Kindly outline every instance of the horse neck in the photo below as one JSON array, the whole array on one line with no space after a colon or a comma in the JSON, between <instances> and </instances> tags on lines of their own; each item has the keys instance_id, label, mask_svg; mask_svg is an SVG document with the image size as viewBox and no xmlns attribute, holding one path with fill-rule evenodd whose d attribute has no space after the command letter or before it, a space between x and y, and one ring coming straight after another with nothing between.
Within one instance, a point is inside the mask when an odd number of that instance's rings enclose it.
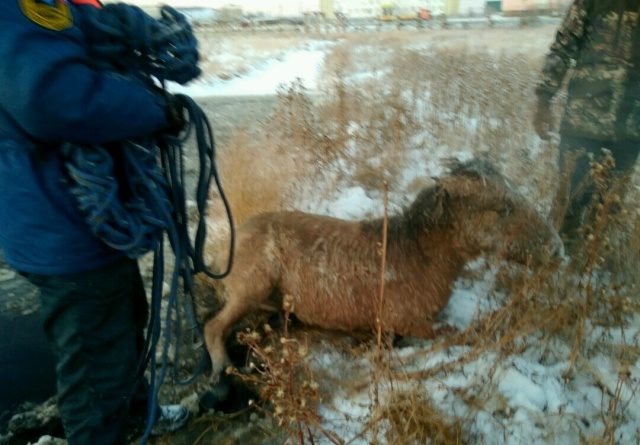
<instances>
[{"instance_id":1,"label":"horse neck","mask_svg":"<svg viewBox=\"0 0 640 445\"><path fill-rule=\"evenodd\" d=\"M408 220L404 217L400 215L388 218L387 235L387 257L389 265L402 269L406 268L415 272L423 271L424 276L434 276L454 280L460 272L467 260L462 252L458 251L454 246L459 245L455 241L456 232L452 228L444 229L434 229L424 232L416 233L417 228L408 226ZM364 223L365 230L372 234L380 234L380 241L382 236L383 220L379 219Z\"/></svg>"},{"instance_id":2,"label":"horse neck","mask_svg":"<svg viewBox=\"0 0 640 445\"><path fill-rule=\"evenodd\" d=\"M437 288L442 290L442 298L448 298L453 283L460 273L466 262L465 257L455 250L453 239L454 233L449 230L437 229L417 237L395 236L391 232L389 236L387 257L389 266L394 268L400 274L405 273L420 276L427 282L439 281Z\"/></svg>"}]
</instances>

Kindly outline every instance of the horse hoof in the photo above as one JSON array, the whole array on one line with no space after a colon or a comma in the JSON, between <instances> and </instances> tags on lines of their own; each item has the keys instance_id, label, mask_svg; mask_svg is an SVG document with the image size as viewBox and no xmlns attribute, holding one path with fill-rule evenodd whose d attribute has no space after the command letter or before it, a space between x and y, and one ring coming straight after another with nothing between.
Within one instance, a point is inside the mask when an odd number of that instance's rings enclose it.
<instances>
[{"instance_id":1,"label":"horse hoof","mask_svg":"<svg viewBox=\"0 0 640 445\"><path fill-rule=\"evenodd\" d=\"M229 397L230 389L230 385L228 379L221 375L213 385L212 383L211 387L200 396L199 403L200 409L204 411L215 410L219 410L222 405L226 402Z\"/></svg>"},{"instance_id":2,"label":"horse hoof","mask_svg":"<svg viewBox=\"0 0 640 445\"><path fill-rule=\"evenodd\" d=\"M240 411L250 405L250 401L259 401L259 394L255 389L237 377L226 375L221 375L218 383L200 396L199 404L201 411L206 411L213 410L228 413L232 413Z\"/></svg>"}]
</instances>

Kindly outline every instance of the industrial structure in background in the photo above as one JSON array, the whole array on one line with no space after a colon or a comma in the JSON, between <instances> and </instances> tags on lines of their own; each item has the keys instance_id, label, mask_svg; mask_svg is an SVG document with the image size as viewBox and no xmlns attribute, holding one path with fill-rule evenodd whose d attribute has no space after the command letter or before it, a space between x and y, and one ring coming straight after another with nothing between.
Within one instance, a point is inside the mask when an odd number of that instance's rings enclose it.
<instances>
[{"instance_id":1,"label":"industrial structure in background","mask_svg":"<svg viewBox=\"0 0 640 445\"><path fill-rule=\"evenodd\" d=\"M571 0L433 0L398 0L391 2L382 2L378 0L319 0L320 11L327 17L333 17L338 12L352 18L366 18L377 17L383 20L404 19L420 19L420 11L424 14L426 10L433 16L445 15L451 17L460 16L464 17L503 13L508 15L549 14L555 15L565 10Z\"/></svg>"},{"instance_id":2,"label":"industrial structure in background","mask_svg":"<svg viewBox=\"0 0 640 445\"><path fill-rule=\"evenodd\" d=\"M337 11L349 17L356 18L366 18L377 17L382 20L409 19L420 18L420 11L427 11L434 16L445 14L450 16L457 15L480 15L484 13L487 0L398 0L391 2L382 2L374 0L337 0L322 2L324 6L329 5L334 9L323 9L322 11L328 16Z\"/></svg>"},{"instance_id":3,"label":"industrial structure in background","mask_svg":"<svg viewBox=\"0 0 640 445\"><path fill-rule=\"evenodd\" d=\"M566 10L570 2L567 0L504 0L494 3L501 3L501 7L500 11L505 15L548 14L558 15Z\"/></svg>"},{"instance_id":4,"label":"industrial structure in background","mask_svg":"<svg viewBox=\"0 0 640 445\"><path fill-rule=\"evenodd\" d=\"M372 20L380 22L427 21L434 18L475 17L487 17L493 15L514 16L559 15L565 11L571 0L398 0L392 1L370 0L317 0L316 7L307 5L298 17L286 16L273 11L265 11L249 15L243 10L241 0L236 0L236 3L230 3L223 7L215 9L204 7L183 7L178 9L186 15L192 23L197 25L210 23L226 25L238 24L244 27L259 24L271 25L280 23L297 24L308 23L310 17L313 21L337 19L340 23L350 20Z\"/></svg>"}]
</instances>

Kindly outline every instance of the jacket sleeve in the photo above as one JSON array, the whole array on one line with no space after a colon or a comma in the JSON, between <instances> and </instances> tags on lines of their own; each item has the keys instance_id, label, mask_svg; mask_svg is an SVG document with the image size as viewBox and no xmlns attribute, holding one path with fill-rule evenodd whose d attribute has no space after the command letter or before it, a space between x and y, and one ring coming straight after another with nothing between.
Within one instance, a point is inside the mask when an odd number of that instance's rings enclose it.
<instances>
[{"instance_id":1,"label":"jacket sleeve","mask_svg":"<svg viewBox=\"0 0 640 445\"><path fill-rule=\"evenodd\" d=\"M113 73L93 70L88 64L88 58L84 43L84 35L77 27L57 32L40 27L23 16L19 16L18 23L12 23L0 32L0 53L12 62L0 64L0 102L22 129L32 137L39 140L55 142L60 141L95 145L148 135L165 126L164 99L160 96L152 93L139 81Z\"/></svg>"},{"instance_id":2,"label":"jacket sleeve","mask_svg":"<svg viewBox=\"0 0 640 445\"><path fill-rule=\"evenodd\" d=\"M556 34L555 38L545 59L542 71L542 78L536 88L536 95L543 100L550 100L560 88L572 61L577 59L585 38L589 15L589 0L574 0L567 12Z\"/></svg>"}]
</instances>

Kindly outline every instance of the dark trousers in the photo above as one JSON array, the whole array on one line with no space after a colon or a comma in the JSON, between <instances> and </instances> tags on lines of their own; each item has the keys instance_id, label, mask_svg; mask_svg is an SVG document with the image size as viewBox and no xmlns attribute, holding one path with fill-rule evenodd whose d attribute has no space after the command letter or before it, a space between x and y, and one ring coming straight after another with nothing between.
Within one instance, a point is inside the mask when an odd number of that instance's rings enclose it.
<instances>
[{"instance_id":1,"label":"dark trousers","mask_svg":"<svg viewBox=\"0 0 640 445\"><path fill-rule=\"evenodd\" d=\"M610 150L615 161L614 172L620 175L630 173L635 165L640 149L640 141L604 141L566 136L562 135L560 143L560 171L564 174L566 164L570 158L575 158L575 164L567 187L562 193L566 212L560 226L560 232L563 237L570 242L577 240L577 231L583 223L586 210L592 200L595 189L590 176L590 162L589 155L593 155L595 160L601 159L603 148Z\"/></svg>"},{"instance_id":2,"label":"dark trousers","mask_svg":"<svg viewBox=\"0 0 640 445\"><path fill-rule=\"evenodd\" d=\"M143 420L146 410L147 384L142 380L136 381L136 372L143 347L143 330L146 326L148 306L137 262L127 259L100 269L74 275L54 276L24 274L41 292L42 311L45 333L56 357L58 405L69 445L109 445L125 443L125 429L132 419Z\"/></svg>"}]
</instances>

